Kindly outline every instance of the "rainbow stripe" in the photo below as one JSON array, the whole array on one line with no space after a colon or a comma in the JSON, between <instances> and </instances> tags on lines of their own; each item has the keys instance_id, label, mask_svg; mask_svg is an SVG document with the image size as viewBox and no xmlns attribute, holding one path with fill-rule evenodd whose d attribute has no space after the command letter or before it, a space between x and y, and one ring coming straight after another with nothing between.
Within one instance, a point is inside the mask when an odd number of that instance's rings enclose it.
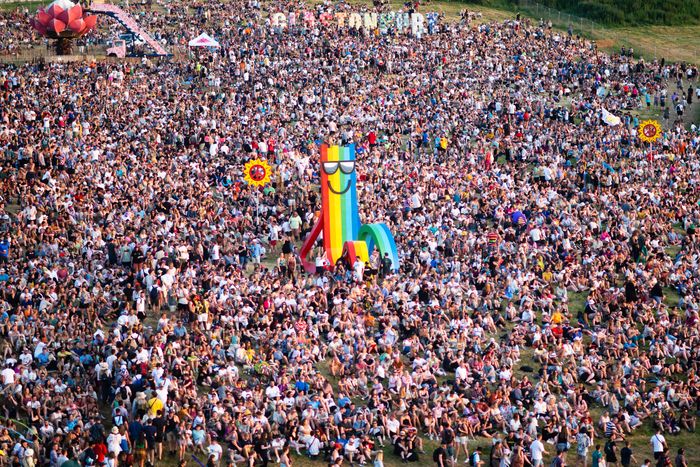
<instances>
[{"instance_id":1,"label":"rainbow stripe","mask_svg":"<svg viewBox=\"0 0 700 467\"><path fill-rule=\"evenodd\" d=\"M346 256L350 264L354 264L357 260L361 260L365 263L369 263L369 255L367 245L364 241L351 241L344 244L344 251L343 255Z\"/></svg>"},{"instance_id":2,"label":"rainbow stripe","mask_svg":"<svg viewBox=\"0 0 700 467\"><path fill-rule=\"evenodd\" d=\"M343 173L339 166L336 171L329 175L324 169L323 162L344 162L355 161L355 145L343 147L322 145L321 150L321 179L323 230L324 248L329 261L334 265L342 255L345 242L357 240L360 228L360 223L358 211L356 183L356 173L354 169L350 174Z\"/></svg>"},{"instance_id":3,"label":"rainbow stripe","mask_svg":"<svg viewBox=\"0 0 700 467\"><path fill-rule=\"evenodd\" d=\"M367 224L362 225L359 231L358 239L367 243L367 252L371 255L375 245L379 251L382 258L386 252L392 261L392 271L398 271L399 267L399 260L396 245L393 237L388 227L383 223Z\"/></svg>"}]
</instances>

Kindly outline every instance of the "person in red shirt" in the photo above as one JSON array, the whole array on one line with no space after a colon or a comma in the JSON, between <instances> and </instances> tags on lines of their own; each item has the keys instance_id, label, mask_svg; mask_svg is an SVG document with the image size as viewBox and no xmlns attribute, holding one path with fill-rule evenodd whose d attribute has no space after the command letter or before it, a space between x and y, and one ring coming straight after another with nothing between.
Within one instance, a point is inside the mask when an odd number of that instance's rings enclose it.
<instances>
[{"instance_id":1,"label":"person in red shirt","mask_svg":"<svg viewBox=\"0 0 700 467\"><path fill-rule=\"evenodd\" d=\"M95 454L96 458L96 464L103 464L108 451L106 446L103 441L97 441L92 448Z\"/></svg>"}]
</instances>

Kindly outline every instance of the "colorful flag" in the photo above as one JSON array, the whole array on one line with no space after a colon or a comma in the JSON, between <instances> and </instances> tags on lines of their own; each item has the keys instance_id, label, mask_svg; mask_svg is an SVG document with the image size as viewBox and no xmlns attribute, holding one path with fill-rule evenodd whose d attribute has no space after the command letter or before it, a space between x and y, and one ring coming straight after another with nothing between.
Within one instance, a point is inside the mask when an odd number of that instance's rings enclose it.
<instances>
[{"instance_id":1,"label":"colorful flag","mask_svg":"<svg viewBox=\"0 0 700 467\"><path fill-rule=\"evenodd\" d=\"M604 108L602 110L602 116L603 120L607 125L612 126L616 126L620 124L622 120L618 117L612 114Z\"/></svg>"}]
</instances>

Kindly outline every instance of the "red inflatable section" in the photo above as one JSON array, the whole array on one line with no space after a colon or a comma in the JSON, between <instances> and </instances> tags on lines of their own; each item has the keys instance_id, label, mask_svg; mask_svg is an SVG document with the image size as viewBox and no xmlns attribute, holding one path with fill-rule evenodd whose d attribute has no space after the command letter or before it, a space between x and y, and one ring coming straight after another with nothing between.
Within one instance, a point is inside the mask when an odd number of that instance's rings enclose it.
<instances>
[{"instance_id":1,"label":"red inflatable section","mask_svg":"<svg viewBox=\"0 0 700 467\"><path fill-rule=\"evenodd\" d=\"M80 4L76 4L66 9L53 2L47 9L38 9L35 17L30 20L31 25L43 36L54 39L63 38L74 38L81 37L96 26L97 16L93 15L87 16Z\"/></svg>"},{"instance_id":2,"label":"red inflatable section","mask_svg":"<svg viewBox=\"0 0 700 467\"><path fill-rule=\"evenodd\" d=\"M316 268L314 260L310 261L307 261L307 257L313 246L316 240L323 229L323 224L322 219L319 218L311 231L304 242L300 250L300 255L301 263L307 273L313 274L316 270Z\"/></svg>"}]
</instances>

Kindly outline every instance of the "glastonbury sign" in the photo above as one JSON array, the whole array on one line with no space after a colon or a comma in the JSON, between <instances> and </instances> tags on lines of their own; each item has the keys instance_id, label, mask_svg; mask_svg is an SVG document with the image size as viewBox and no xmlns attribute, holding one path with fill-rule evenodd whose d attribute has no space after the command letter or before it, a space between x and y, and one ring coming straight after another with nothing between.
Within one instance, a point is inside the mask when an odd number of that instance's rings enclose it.
<instances>
[{"instance_id":1,"label":"glastonbury sign","mask_svg":"<svg viewBox=\"0 0 700 467\"><path fill-rule=\"evenodd\" d=\"M313 28L319 25L324 28L336 28L340 29L347 28L359 30L364 29L369 32L375 30L385 35L391 31L400 34L410 34L416 36L420 36L424 34L433 34L436 30L439 14L434 12L424 14L418 13L396 12L377 13L373 12L324 12L319 14L309 11L281 13L281 12L271 13L270 22L273 29L282 30L297 27Z\"/></svg>"}]
</instances>

